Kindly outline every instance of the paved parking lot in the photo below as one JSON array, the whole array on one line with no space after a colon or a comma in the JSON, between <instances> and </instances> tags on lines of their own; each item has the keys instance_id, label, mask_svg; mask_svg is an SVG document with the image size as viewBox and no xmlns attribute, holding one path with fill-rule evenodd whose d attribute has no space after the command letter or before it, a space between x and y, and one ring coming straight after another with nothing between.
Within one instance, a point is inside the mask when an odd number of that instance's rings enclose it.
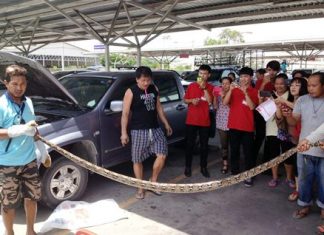
<instances>
[{"instance_id":1,"label":"paved parking lot","mask_svg":"<svg viewBox=\"0 0 324 235\"><path fill-rule=\"evenodd\" d=\"M159 235L170 234L197 234L201 235L220 234L260 234L264 235L283 234L315 234L316 226L321 223L318 208L314 207L311 214L304 219L296 220L292 218L292 213L296 207L295 203L288 202L287 197L291 189L284 183L280 184L278 188L273 189L267 188L267 182L270 178L265 175L258 175L253 188L246 188L243 184L239 184L212 192L189 194L174 194L164 193L161 197L147 192L145 200L137 200L134 196L136 189L110 180L98 175L92 175L89 180L88 190L82 200L90 202L111 198L115 200L121 208L127 210L128 219L117 221L112 223L94 227L87 229L97 234L155 234ZM183 147L170 147L170 154L160 180L164 182L176 182L187 183L207 181L199 172L199 157L195 156L193 165L196 166L190 179L183 176L184 152ZM210 150L209 165L211 180L224 177L220 172L220 155L214 139ZM40 207L37 220L36 229L40 228L43 221L45 221L52 211L44 207ZM25 227L24 223L23 210L20 210L15 224L16 234L23 234ZM132 175L132 165L128 163L113 168L114 171L128 175ZM145 177L149 178L151 170L152 161L148 160L145 165ZM57 230L47 234L75 234L72 232ZM110 212L104 211L102 216Z\"/></svg>"}]
</instances>

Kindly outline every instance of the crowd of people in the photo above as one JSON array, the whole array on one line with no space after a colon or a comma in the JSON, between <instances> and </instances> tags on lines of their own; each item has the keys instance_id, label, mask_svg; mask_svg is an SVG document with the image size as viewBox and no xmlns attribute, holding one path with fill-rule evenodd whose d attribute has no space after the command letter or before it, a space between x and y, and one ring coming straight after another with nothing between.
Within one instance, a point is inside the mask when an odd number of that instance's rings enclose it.
<instances>
[{"instance_id":1,"label":"crowd of people","mask_svg":"<svg viewBox=\"0 0 324 235\"><path fill-rule=\"evenodd\" d=\"M256 166L257 162L263 163L271 160L297 145L298 153L284 161L285 177L284 182L292 189L292 193L288 196L288 201L297 201L299 207L293 214L293 218L300 219L309 214L314 197L314 183L317 187L317 204L321 210L321 216L324 220L324 145L323 131L324 116L324 73L318 72L313 73L307 78L302 71L297 71L293 74L293 78L289 80L286 74L282 72L279 61L272 60L268 63L265 69L261 68L256 71L257 80L253 85L252 78L255 72L249 67L242 67L239 72L239 84L230 76L222 78L221 87L215 87L209 95L213 97L213 106L216 111L216 126L220 137L222 164L221 171L224 175L230 170L232 175L238 174L244 170L248 170ZM195 113L191 110L196 109L197 113L202 112L203 106L206 114L208 110L208 100L200 98L202 91L193 93L193 87L202 89L208 85L205 79L189 86L185 96L185 101L188 105L188 121ZM266 121L255 108L270 99L274 102L276 109L272 116ZM280 184L278 166L271 168L271 178L268 183L268 187L275 188ZM310 148L309 142L321 141L320 147ZM244 185L248 187L253 186L253 178L244 180ZM240 160L240 149L242 145L244 160L242 164ZM208 67L204 65L198 70L211 71ZM186 163L185 175L189 177L188 167ZM264 150L259 153L264 142ZM205 155L201 154L201 159L206 159ZM196 123L198 129L203 126ZM187 139L187 145L193 143ZM206 169L206 165L201 165L202 169ZM201 115L198 119L203 122ZM320 230L324 231L323 225ZM208 115L204 114L207 120Z\"/></svg>"},{"instance_id":2,"label":"crowd of people","mask_svg":"<svg viewBox=\"0 0 324 235\"><path fill-rule=\"evenodd\" d=\"M314 73L308 78L300 71L295 72L291 80L281 71L280 62L273 60L268 63L265 69L257 69L256 74L257 80L253 84L254 70L248 67L244 67L239 70L239 83L233 73L221 79L221 86L214 86L208 82L211 72L210 65L200 65L197 80L189 85L184 96L184 101L188 106L186 122L186 139L184 175L191 178L194 147L199 136L200 162L201 174L207 178L211 177L207 167L208 159L208 143L213 119L220 138L222 163L221 172L226 175L229 171L233 176L250 169L261 163L271 160L293 147L297 145L299 152L284 161L285 177L284 182L292 189L292 193L288 196L288 200L297 202L299 208L293 213L293 217L299 219L308 215L313 201L313 185L316 179L318 194L317 204L321 209L321 218L324 218L324 146L310 148L310 142L323 141L324 105L324 73ZM151 84L151 74L148 67L144 69L140 67L138 71L145 69L145 73L138 73L136 78L137 84L126 92L124 100L124 107L122 121L122 133L121 140L124 145L128 142L127 127L129 112L134 112L131 119L132 149L132 159L134 163L134 170L136 178L143 179L141 162L151 154L155 154L157 157L153 167L152 181L157 182L157 177L163 166L167 153L166 149L165 138L156 138L150 139L150 131L156 132L158 126L156 117L159 116L169 136L172 132L158 100L158 89ZM273 115L267 120L257 111L256 106L271 99L276 106ZM275 189L280 183L278 165L271 169L268 186ZM153 92L151 106L148 110L146 97L149 92ZM254 182L252 177L244 180L245 187L252 187ZM136 197L140 199L144 198L144 190L139 188ZM242 147L244 159L242 164L240 157ZM137 112L141 112L141 118L137 118ZM259 153L264 142L264 150ZM151 124L148 120L155 120Z\"/></svg>"}]
</instances>

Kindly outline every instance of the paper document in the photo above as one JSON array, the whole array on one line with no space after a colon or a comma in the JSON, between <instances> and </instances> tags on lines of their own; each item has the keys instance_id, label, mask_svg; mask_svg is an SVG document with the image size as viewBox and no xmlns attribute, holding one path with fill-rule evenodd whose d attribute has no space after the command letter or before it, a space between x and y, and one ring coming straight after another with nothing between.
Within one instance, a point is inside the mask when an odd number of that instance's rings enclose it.
<instances>
[{"instance_id":1,"label":"paper document","mask_svg":"<svg viewBox=\"0 0 324 235\"><path fill-rule=\"evenodd\" d=\"M266 122L267 121L275 114L277 108L275 103L272 99L268 99L268 100L260 104L256 109L262 116Z\"/></svg>"}]
</instances>

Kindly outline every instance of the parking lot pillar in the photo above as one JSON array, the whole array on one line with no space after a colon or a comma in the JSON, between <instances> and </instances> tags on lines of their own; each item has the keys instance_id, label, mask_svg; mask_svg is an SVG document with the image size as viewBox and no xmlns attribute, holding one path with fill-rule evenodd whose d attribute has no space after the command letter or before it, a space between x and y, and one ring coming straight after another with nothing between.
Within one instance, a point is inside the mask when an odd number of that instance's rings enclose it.
<instances>
[{"instance_id":1,"label":"parking lot pillar","mask_svg":"<svg viewBox=\"0 0 324 235\"><path fill-rule=\"evenodd\" d=\"M110 63L109 48L109 44L105 44L105 65L106 71L110 71Z\"/></svg>"},{"instance_id":2,"label":"parking lot pillar","mask_svg":"<svg viewBox=\"0 0 324 235\"><path fill-rule=\"evenodd\" d=\"M141 47L139 46L137 46L137 65L138 67L141 66Z\"/></svg>"}]
</instances>

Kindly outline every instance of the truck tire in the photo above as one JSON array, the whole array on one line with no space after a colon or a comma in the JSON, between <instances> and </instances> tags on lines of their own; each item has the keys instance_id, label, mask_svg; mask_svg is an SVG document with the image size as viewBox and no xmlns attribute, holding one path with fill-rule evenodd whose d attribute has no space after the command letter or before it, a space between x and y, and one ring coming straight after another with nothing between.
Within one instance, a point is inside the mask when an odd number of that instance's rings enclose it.
<instances>
[{"instance_id":1,"label":"truck tire","mask_svg":"<svg viewBox=\"0 0 324 235\"><path fill-rule=\"evenodd\" d=\"M88 171L84 168L69 160L63 157L58 157L52 164L52 166L46 170L42 177L42 203L51 208L55 208L58 204L65 200L76 200L80 198L84 193L86 189L88 180Z\"/></svg>"}]
</instances>

